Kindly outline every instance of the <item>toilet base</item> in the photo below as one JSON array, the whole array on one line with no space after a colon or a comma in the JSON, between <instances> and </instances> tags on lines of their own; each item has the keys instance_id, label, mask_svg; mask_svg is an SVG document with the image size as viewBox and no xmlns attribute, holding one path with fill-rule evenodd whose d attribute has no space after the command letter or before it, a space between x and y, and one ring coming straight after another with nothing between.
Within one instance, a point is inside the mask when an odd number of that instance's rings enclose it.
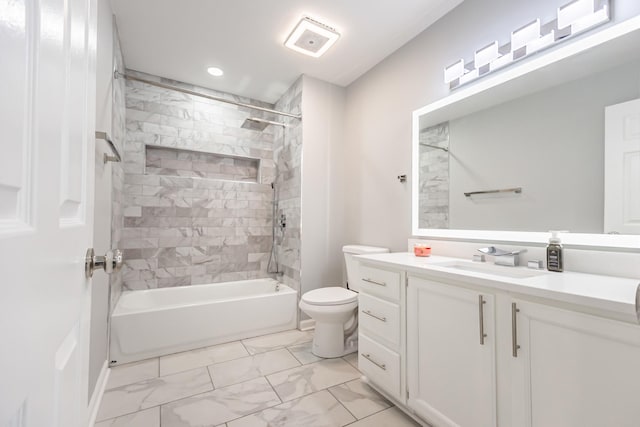
<instances>
[{"instance_id":1,"label":"toilet base","mask_svg":"<svg viewBox=\"0 0 640 427\"><path fill-rule=\"evenodd\" d=\"M317 356L323 358L338 358L357 351L358 334L357 330L350 336L345 339L344 334L344 325L333 323L320 323L316 322L312 346L312 353Z\"/></svg>"}]
</instances>

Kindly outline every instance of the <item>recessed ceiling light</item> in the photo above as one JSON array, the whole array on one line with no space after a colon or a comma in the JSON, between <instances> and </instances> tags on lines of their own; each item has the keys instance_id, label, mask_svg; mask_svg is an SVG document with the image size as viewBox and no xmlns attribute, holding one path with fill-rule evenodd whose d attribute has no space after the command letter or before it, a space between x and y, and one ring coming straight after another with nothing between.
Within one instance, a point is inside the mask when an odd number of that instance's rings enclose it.
<instances>
[{"instance_id":1,"label":"recessed ceiling light","mask_svg":"<svg viewBox=\"0 0 640 427\"><path fill-rule=\"evenodd\" d=\"M340 36L336 29L308 17L303 17L296 26L285 42L285 46L300 53L314 57L319 57L325 53L337 40Z\"/></svg>"},{"instance_id":2,"label":"recessed ceiling light","mask_svg":"<svg viewBox=\"0 0 640 427\"><path fill-rule=\"evenodd\" d=\"M223 70L217 67L211 67L207 68L207 70L208 73L213 76L218 77L222 76L224 74Z\"/></svg>"}]
</instances>

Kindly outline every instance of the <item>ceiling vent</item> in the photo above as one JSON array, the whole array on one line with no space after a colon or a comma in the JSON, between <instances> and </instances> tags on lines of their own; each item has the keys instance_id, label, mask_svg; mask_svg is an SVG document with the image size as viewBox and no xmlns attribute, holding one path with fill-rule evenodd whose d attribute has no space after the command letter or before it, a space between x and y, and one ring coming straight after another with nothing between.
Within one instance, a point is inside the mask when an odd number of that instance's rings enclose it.
<instances>
[{"instance_id":1,"label":"ceiling vent","mask_svg":"<svg viewBox=\"0 0 640 427\"><path fill-rule=\"evenodd\" d=\"M340 36L336 29L321 23L309 17L303 17L296 26L285 42L285 46L300 53L314 57L319 57L325 53L337 40Z\"/></svg>"}]
</instances>

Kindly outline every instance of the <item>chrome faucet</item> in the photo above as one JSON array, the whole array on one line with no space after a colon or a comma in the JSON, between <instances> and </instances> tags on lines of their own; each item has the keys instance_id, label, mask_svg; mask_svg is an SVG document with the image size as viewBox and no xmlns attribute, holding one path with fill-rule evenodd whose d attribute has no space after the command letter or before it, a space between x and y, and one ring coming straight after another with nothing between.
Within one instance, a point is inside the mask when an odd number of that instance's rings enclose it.
<instances>
[{"instance_id":1,"label":"chrome faucet","mask_svg":"<svg viewBox=\"0 0 640 427\"><path fill-rule=\"evenodd\" d=\"M494 264L498 265L509 266L519 266L519 254L526 252L526 249L522 249L510 251L505 250L492 246L487 247L478 249L482 254L494 256Z\"/></svg>"}]
</instances>

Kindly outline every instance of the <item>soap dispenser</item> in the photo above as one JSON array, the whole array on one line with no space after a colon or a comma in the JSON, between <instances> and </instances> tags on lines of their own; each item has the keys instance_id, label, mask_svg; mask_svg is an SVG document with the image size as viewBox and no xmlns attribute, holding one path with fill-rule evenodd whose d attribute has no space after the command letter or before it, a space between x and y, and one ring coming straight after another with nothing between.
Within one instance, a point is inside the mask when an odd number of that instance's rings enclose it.
<instances>
[{"instance_id":1,"label":"soap dispenser","mask_svg":"<svg viewBox=\"0 0 640 427\"><path fill-rule=\"evenodd\" d=\"M561 244L561 240L558 236L559 231L551 231L552 236L549 240L546 250L547 254L547 268L549 271L562 272L563 270L563 248Z\"/></svg>"}]
</instances>

